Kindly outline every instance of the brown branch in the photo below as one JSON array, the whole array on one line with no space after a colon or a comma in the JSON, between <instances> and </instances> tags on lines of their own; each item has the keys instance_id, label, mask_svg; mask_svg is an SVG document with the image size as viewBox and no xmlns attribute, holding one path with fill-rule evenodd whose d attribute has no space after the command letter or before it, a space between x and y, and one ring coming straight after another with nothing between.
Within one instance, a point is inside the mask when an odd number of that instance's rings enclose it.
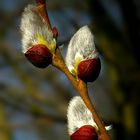
<instances>
[{"instance_id":1,"label":"brown branch","mask_svg":"<svg viewBox=\"0 0 140 140\"><path fill-rule=\"evenodd\" d=\"M52 61L53 66L54 66L60 70L65 73L65 74L71 82L74 87L78 92L82 98L85 103L87 107L91 112L93 116L93 118L97 125L99 129L99 139L102 140L109 140L111 139L109 135L107 133L104 125L101 119L95 109L88 95L88 92L87 85L84 81L80 80L76 80L76 79L69 71L64 61L60 51L58 47L56 50L55 56L54 54L53 59L53 63ZM47 15L44 14L46 13L44 9L46 7L43 5L38 5L37 8L38 12L41 16L46 22L47 24L49 20Z\"/></svg>"},{"instance_id":2,"label":"brown branch","mask_svg":"<svg viewBox=\"0 0 140 140\"><path fill-rule=\"evenodd\" d=\"M48 15L46 8L46 4L47 3L43 2L43 0L36 0L37 2L37 9L36 9L38 13L39 13L41 18L42 18L44 22L46 22L49 28L52 29L52 28ZM42 3L41 4L41 2L42 2Z\"/></svg>"},{"instance_id":3,"label":"brown branch","mask_svg":"<svg viewBox=\"0 0 140 140\"><path fill-rule=\"evenodd\" d=\"M110 138L106 131L105 127L100 117L96 111L88 95L88 92L87 85L84 81L80 80L77 81L73 75L72 77L72 75L69 71L61 55L59 48L57 48L55 56L53 58L53 66L57 67L60 70L65 73L65 74L68 78L74 87L78 92L82 98L88 108L91 112L93 116L93 118L96 123L98 127L100 132L99 133L99 139L102 140L110 140Z\"/></svg>"}]
</instances>

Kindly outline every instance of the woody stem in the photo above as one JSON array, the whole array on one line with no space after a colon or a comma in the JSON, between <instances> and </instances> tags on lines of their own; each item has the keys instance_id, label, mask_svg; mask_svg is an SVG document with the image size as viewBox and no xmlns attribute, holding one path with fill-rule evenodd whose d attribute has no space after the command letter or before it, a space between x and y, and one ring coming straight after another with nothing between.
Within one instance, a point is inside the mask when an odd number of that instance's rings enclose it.
<instances>
[{"instance_id":1,"label":"woody stem","mask_svg":"<svg viewBox=\"0 0 140 140\"><path fill-rule=\"evenodd\" d=\"M78 92L82 98L85 103L87 107L91 112L93 116L93 118L97 125L100 131L100 140L110 140L110 138L105 129L105 128L104 124L103 124L101 119L95 109L88 95L88 92L86 83L81 80L77 81L72 75L69 71L64 61L60 51L58 47L56 50L56 53L54 54L52 62L53 66L54 66L60 70L65 73L65 74L71 82L74 87ZM37 11L40 15L43 20L43 21L47 23L50 29L52 29L51 24L49 19L48 14L46 10L46 5L45 0L36 0L37 6Z\"/></svg>"},{"instance_id":2,"label":"woody stem","mask_svg":"<svg viewBox=\"0 0 140 140\"><path fill-rule=\"evenodd\" d=\"M46 5L45 0L36 0L37 5L36 9L40 16L43 20L43 21L47 23L48 27L52 30L52 28L49 18L46 8Z\"/></svg>"},{"instance_id":3,"label":"woody stem","mask_svg":"<svg viewBox=\"0 0 140 140\"><path fill-rule=\"evenodd\" d=\"M110 138L106 131L105 127L100 117L96 111L89 97L88 92L87 86L85 82L81 80L77 81L73 75L72 77L72 75L69 71L66 65L65 64L65 63L62 56L61 55L59 48L57 48L56 53L53 58L53 66L57 67L60 70L65 73L65 74L71 82L74 87L78 92L82 98L87 107L91 112L93 116L93 118L97 125L99 129L100 133L100 140L110 140Z\"/></svg>"},{"instance_id":4,"label":"woody stem","mask_svg":"<svg viewBox=\"0 0 140 140\"><path fill-rule=\"evenodd\" d=\"M79 93L87 107L91 112L94 120L96 123L99 129L100 134L99 137L100 135L100 140L110 140L110 137L107 133L104 125L102 120L98 114L96 110L89 97L88 92L87 85L84 81L80 80L78 82L78 89Z\"/></svg>"}]
</instances>

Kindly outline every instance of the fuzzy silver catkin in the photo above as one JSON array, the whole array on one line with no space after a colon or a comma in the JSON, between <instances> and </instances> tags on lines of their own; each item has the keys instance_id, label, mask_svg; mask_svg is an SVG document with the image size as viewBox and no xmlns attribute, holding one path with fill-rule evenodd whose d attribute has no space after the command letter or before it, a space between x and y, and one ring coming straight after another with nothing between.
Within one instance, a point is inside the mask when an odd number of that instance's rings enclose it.
<instances>
[{"instance_id":1,"label":"fuzzy silver catkin","mask_svg":"<svg viewBox=\"0 0 140 140\"><path fill-rule=\"evenodd\" d=\"M99 55L98 54L95 47L94 41L94 37L89 27L87 25L82 27L73 35L73 36L70 41L68 45L67 53L66 56L65 61L66 59L66 64L70 71L73 69L74 69L74 65L76 57L77 56L81 57L83 60L95 58Z\"/></svg>"},{"instance_id":2,"label":"fuzzy silver catkin","mask_svg":"<svg viewBox=\"0 0 140 140\"><path fill-rule=\"evenodd\" d=\"M37 43L35 38L37 37L34 37L38 34L42 35L46 41L47 40L49 43L53 38L53 34L48 27L48 25L42 21L42 20L38 14L35 10L36 7L33 5L28 5L27 8L26 6L22 15L21 21L20 28L22 35L22 52L24 53L33 45Z\"/></svg>"},{"instance_id":3,"label":"fuzzy silver catkin","mask_svg":"<svg viewBox=\"0 0 140 140\"><path fill-rule=\"evenodd\" d=\"M81 97L80 96L76 96L73 98L72 99L69 104L67 113L68 123L68 129L69 135L73 134L74 132L84 125L91 125L96 128L97 131L98 129L98 128L95 122L94 121L91 113L86 106L83 101Z\"/></svg>"}]
</instances>

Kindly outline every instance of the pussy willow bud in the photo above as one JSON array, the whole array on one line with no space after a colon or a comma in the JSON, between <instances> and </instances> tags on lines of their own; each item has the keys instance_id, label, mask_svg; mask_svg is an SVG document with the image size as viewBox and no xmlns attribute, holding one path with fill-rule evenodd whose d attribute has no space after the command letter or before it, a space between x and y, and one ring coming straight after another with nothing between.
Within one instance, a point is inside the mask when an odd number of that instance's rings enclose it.
<instances>
[{"instance_id":1,"label":"pussy willow bud","mask_svg":"<svg viewBox=\"0 0 140 140\"><path fill-rule=\"evenodd\" d=\"M53 34L54 34L47 23L42 20L42 19L36 11L36 7L32 5L28 5L25 9L22 15L20 29L21 29L22 37L22 51L25 55L28 60L35 66L40 68L44 68L48 66L48 65L52 63L52 58L56 48L56 41Z\"/></svg>"},{"instance_id":2,"label":"pussy willow bud","mask_svg":"<svg viewBox=\"0 0 140 140\"><path fill-rule=\"evenodd\" d=\"M69 102L68 111L67 109L68 126L68 132L70 136L71 140L98 140L98 136L99 130L97 124L95 122L91 112L90 111L86 106L84 102L80 96L76 96ZM108 126L107 125L106 130L110 130L111 128L111 126Z\"/></svg>"},{"instance_id":3,"label":"pussy willow bud","mask_svg":"<svg viewBox=\"0 0 140 140\"><path fill-rule=\"evenodd\" d=\"M88 26L84 26L81 28L74 34L69 43L67 52L66 57L66 64L71 73L80 79L84 80L86 82L91 82L95 80L98 76L100 72L101 65L100 60L98 56L98 53L95 47L94 41L94 37L93 34Z\"/></svg>"},{"instance_id":4,"label":"pussy willow bud","mask_svg":"<svg viewBox=\"0 0 140 140\"><path fill-rule=\"evenodd\" d=\"M97 137L98 128L94 120L93 119L91 112L90 112L84 103L81 97L79 96L77 96L75 97L71 100L69 104L67 113L68 123L68 130L71 140L97 140L98 135Z\"/></svg>"}]
</instances>

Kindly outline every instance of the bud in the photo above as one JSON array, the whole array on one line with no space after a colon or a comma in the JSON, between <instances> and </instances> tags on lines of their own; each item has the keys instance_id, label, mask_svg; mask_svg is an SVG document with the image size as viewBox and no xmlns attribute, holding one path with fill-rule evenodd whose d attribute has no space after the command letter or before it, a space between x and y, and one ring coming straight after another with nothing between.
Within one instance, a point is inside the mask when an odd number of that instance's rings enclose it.
<instances>
[{"instance_id":1,"label":"bud","mask_svg":"<svg viewBox=\"0 0 140 140\"><path fill-rule=\"evenodd\" d=\"M98 140L98 136L96 131L94 127L90 125L85 125L80 128L70 136L71 140Z\"/></svg>"},{"instance_id":2,"label":"bud","mask_svg":"<svg viewBox=\"0 0 140 140\"><path fill-rule=\"evenodd\" d=\"M21 29L22 37L22 51L30 62L37 67L42 68L44 68L51 64L53 55L55 51L56 47L56 41L53 34L52 30L50 29L48 24L44 22L36 11L36 7L32 5L28 5L25 9L22 15L20 29Z\"/></svg>"},{"instance_id":3,"label":"bud","mask_svg":"<svg viewBox=\"0 0 140 140\"><path fill-rule=\"evenodd\" d=\"M71 138L71 140L95 140L93 139L97 140L97 136L98 128L94 120L93 119L91 112L89 110L84 103L81 97L79 96L74 97L72 100L71 100L69 104L67 113L68 123L68 131Z\"/></svg>"},{"instance_id":4,"label":"bud","mask_svg":"<svg viewBox=\"0 0 140 140\"><path fill-rule=\"evenodd\" d=\"M85 81L86 82L91 82L95 80L98 76L100 72L101 65L100 60L98 56L98 53L95 47L94 41L94 37L91 31L88 26L84 26L81 28L74 34L69 43L67 52L66 57L66 64L71 73L77 77Z\"/></svg>"},{"instance_id":5,"label":"bud","mask_svg":"<svg viewBox=\"0 0 140 140\"><path fill-rule=\"evenodd\" d=\"M58 36L58 31L56 27L53 27L52 30L54 39L55 38L59 37Z\"/></svg>"},{"instance_id":6,"label":"bud","mask_svg":"<svg viewBox=\"0 0 140 140\"><path fill-rule=\"evenodd\" d=\"M48 65L52 63L52 54L45 45L37 44L39 45L33 45L25 54L26 58L35 66L40 68L44 68L48 66Z\"/></svg>"},{"instance_id":7,"label":"bud","mask_svg":"<svg viewBox=\"0 0 140 140\"><path fill-rule=\"evenodd\" d=\"M90 111L86 106L84 102L80 96L76 96L69 102L68 111L67 109L68 126L68 132L70 136L71 140L98 140L98 134L99 130L97 124L95 122L91 112ZM107 131L108 130L109 130L113 127L110 125L105 127Z\"/></svg>"}]
</instances>

